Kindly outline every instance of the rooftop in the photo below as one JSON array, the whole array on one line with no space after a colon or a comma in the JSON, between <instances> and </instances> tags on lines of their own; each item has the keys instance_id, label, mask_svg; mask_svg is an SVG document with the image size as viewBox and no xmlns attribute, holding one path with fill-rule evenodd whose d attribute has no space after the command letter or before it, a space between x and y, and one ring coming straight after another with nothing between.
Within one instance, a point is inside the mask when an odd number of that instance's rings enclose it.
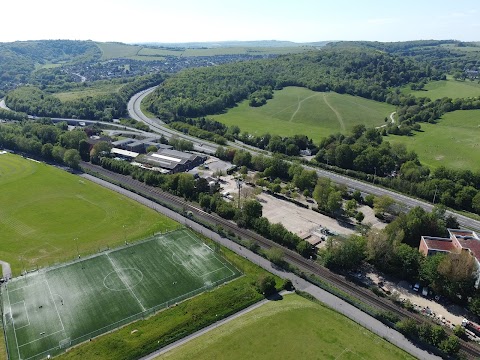
<instances>
[{"instance_id":1,"label":"rooftop","mask_svg":"<svg viewBox=\"0 0 480 360\"><path fill-rule=\"evenodd\" d=\"M112 148L111 151L111 153L127 157L135 158L136 157L140 154L139 153L125 150L117 148Z\"/></svg>"},{"instance_id":2,"label":"rooftop","mask_svg":"<svg viewBox=\"0 0 480 360\"><path fill-rule=\"evenodd\" d=\"M450 236L456 239L463 249L467 249L471 251L472 255L478 260L480 260L480 240L476 233L472 231L468 230L448 229Z\"/></svg>"},{"instance_id":3,"label":"rooftop","mask_svg":"<svg viewBox=\"0 0 480 360\"><path fill-rule=\"evenodd\" d=\"M453 250L455 248L451 239L446 238L434 237L426 236L422 236L422 238L425 242L429 250L433 250L449 252Z\"/></svg>"}]
</instances>

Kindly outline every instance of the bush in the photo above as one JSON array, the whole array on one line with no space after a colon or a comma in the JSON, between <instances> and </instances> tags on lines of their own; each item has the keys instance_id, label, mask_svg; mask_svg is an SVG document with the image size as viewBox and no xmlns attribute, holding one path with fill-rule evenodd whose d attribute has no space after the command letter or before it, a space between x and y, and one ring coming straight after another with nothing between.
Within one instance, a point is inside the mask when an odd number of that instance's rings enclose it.
<instances>
[{"instance_id":1,"label":"bush","mask_svg":"<svg viewBox=\"0 0 480 360\"><path fill-rule=\"evenodd\" d=\"M271 275L267 275L263 274L258 277L258 278L256 282L256 287L257 291L265 296L267 296L271 295L276 292L275 283L275 278Z\"/></svg>"}]
</instances>

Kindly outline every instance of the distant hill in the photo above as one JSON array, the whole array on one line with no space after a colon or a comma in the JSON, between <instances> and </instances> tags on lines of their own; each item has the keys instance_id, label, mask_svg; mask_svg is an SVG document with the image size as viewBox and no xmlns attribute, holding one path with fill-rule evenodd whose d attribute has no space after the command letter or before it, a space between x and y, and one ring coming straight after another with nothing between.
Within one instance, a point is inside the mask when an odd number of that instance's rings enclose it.
<instances>
[{"instance_id":1,"label":"distant hill","mask_svg":"<svg viewBox=\"0 0 480 360\"><path fill-rule=\"evenodd\" d=\"M172 48L214 48L237 47L289 47L312 46L324 46L330 42L328 41L323 41L308 43L298 43L289 41L271 40L260 40L256 41L232 41L210 42L198 42L176 43L149 42L141 43L135 43L135 45L141 45L161 47Z\"/></svg>"}]
</instances>

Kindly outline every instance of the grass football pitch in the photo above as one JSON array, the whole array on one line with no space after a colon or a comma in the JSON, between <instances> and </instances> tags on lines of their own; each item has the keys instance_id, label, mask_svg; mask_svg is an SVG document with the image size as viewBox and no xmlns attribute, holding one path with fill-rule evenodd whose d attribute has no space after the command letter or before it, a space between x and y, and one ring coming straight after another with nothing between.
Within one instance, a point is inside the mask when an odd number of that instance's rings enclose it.
<instances>
[{"instance_id":1,"label":"grass football pitch","mask_svg":"<svg viewBox=\"0 0 480 360\"><path fill-rule=\"evenodd\" d=\"M176 228L178 223L122 195L106 189L87 180L52 166L26 159L21 156L7 153L0 156L0 259L11 264L14 275L20 274L21 270L37 268L71 260L79 253L83 255L97 252L102 249L117 247L126 241L130 242L150 236L154 233Z\"/></svg>"},{"instance_id":2,"label":"grass football pitch","mask_svg":"<svg viewBox=\"0 0 480 360\"><path fill-rule=\"evenodd\" d=\"M57 354L69 347L133 321L148 316L161 309L193 296L240 275L239 271L187 229L182 229L157 235L149 239L60 266L46 269L15 278L2 288L3 321L5 328L10 360L30 360Z\"/></svg>"}]
</instances>

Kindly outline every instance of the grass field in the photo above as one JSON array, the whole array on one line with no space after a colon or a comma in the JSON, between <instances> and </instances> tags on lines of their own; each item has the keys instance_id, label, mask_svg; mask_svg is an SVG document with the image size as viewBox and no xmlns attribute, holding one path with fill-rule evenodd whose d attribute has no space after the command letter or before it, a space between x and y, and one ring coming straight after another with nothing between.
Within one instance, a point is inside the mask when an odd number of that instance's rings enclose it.
<instances>
[{"instance_id":1,"label":"grass field","mask_svg":"<svg viewBox=\"0 0 480 360\"><path fill-rule=\"evenodd\" d=\"M418 91L413 91L407 88L402 89L404 93L412 94L418 97L428 97L433 100L440 99L444 97L457 98L475 97L480 95L480 84L477 82L473 82L469 80L461 81L454 80L452 77L448 77L447 80L435 81L426 84L424 90Z\"/></svg>"},{"instance_id":2,"label":"grass field","mask_svg":"<svg viewBox=\"0 0 480 360\"><path fill-rule=\"evenodd\" d=\"M102 52L101 60L106 60L114 58L128 58L136 60L152 61L157 60L162 60L164 56L180 56L184 57L201 56L232 55L243 54L258 55L299 53L316 49L311 46L274 47L243 47L245 46L232 47L190 48L174 50L175 49L146 47L138 45L131 45L119 43L104 43L98 42L96 43Z\"/></svg>"},{"instance_id":3,"label":"grass field","mask_svg":"<svg viewBox=\"0 0 480 360\"><path fill-rule=\"evenodd\" d=\"M61 260L71 259L77 255L77 249L82 254L93 253L108 246L120 245L126 240L130 241L151 236L152 233L175 228L178 224L172 220L123 196L59 169L11 154L0 155L0 259L11 263L14 274L19 274L22 268L31 269L38 266L45 266Z\"/></svg>"},{"instance_id":4,"label":"grass field","mask_svg":"<svg viewBox=\"0 0 480 360\"><path fill-rule=\"evenodd\" d=\"M469 169L473 171L480 171L480 110L461 110L445 114L436 124L421 123L423 132L416 132L413 137L388 135L384 140L394 143L402 143L406 145L409 150L414 150L419 156L421 162L433 168L443 165L449 168L460 169Z\"/></svg>"},{"instance_id":5,"label":"grass field","mask_svg":"<svg viewBox=\"0 0 480 360\"><path fill-rule=\"evenodd\" d=\"M224 114L212 116L217 120L227 125L238 125L242 131L246 131L253 134L260 135L267 133L285 136L300 134L304 134L317 141L330 134L339 132L346 133L355 125L364 124L368 127L381 125L385 123L383 119L395 110L394 106L384 103L344 94L316 92L301 87L288 87L274 93L273 99L267 101L266 105L259 107L249 107L248 101L244 101Z\"/></svg>"},{"instance_id":6,"label":"grass field","mask_svg":"<svg viewBox=\"0 0 480 360\"><path fill-rule=\"evenodd\" d=\"M232 360L239 359L336 359L341 360L352 359L413 359L413 357L345 317L325 307L294 294L285 296L282 300L268 303L179 347L155 359L228 359Z\"/></svg>"},{"instance_id":7,"label":"grass field","mask_svg":"<svg viewBox=\"0 0 480 360\"><path fill-rule=\"evenodd\" d=\"M102 56L100 60L107 60L115 58L124 58L129 57L136 56L138 52L142 49L142 46L133 45L129 45L121 43L111 42L96 42L96 44L100 49L102 53Z\"/></svg>"},{"instance_id":8,"label":"grass field","mask_svg":"<svg viewBox=\"0 0 480 360\"><path fill-rule=\"evenodd\" d=\"M85 97L89 96L94 97L103 95L107 95L118 92L124 84L119 84L103 83L101 84L94 84L93 86L89 86L84 88L80 88L76 90L70 91L60 92L52 94L53 96L58 98L62 101L67 101L74 100Z\"/></svg>"},{"instance_id":9,"label":"grass field","mask_svg":"<svg viewBox=\"0 0 480 360\"><path fill-rule=\"evenodd\" d=\"M150 315L155 312L239 276L239 272L187 229L181 229L113 250L62 266L48 269L11 280L3 291L2 298L10 360L25 359L35 359L59 352L66 348L140 318Z\"/></svg>"}]
</instances>

